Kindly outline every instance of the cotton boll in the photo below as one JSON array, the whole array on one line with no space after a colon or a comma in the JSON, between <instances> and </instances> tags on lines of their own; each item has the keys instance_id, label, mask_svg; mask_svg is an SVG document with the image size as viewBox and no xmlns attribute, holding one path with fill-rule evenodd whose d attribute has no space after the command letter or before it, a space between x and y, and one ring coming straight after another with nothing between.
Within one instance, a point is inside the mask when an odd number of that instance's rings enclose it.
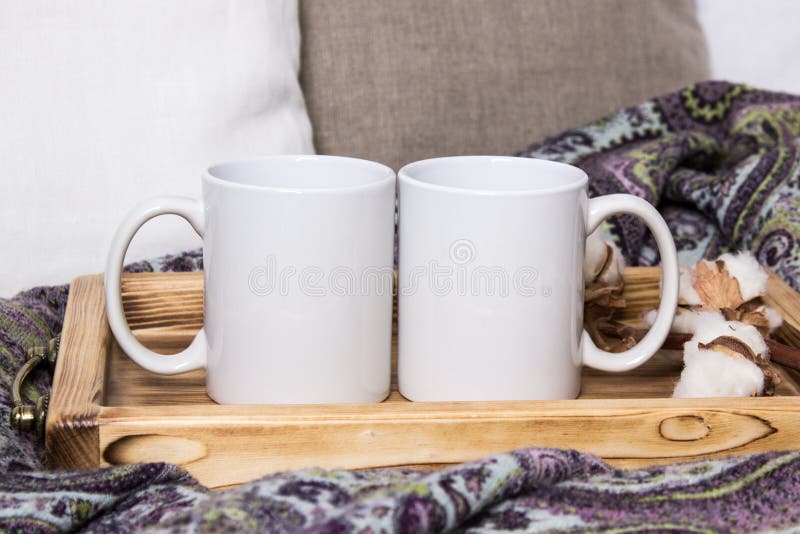
<instances>
[{"instance_id":1,"label":"cotton boll","mask_svg":"<svg viewBox=\"0 0 800 534\"><path fill-rule=\"evenodd\" d=\"M739 285L742 297L745 302L765 294L768 277L768 273L760 266L758 262L752 254L748 252L742 252L737 254L726 253L718 258L724 262L726 269L732 277L736 279Z\"/></svg>"},{"instance_id":2,"label":"cotton boll","mask_svg":"<svg viewBox=\"0 0 800 534\"><path fill-rule=\"evenodd\" d=\"M744 252L736 254L725 253L714 262L702 260L690 267L681 267L679 281L679 299L681 303L691 306L701 306L708 309L738 308L741 304L763 295L766 291L768 275L749 252Z\"/></svg>"},{"instance_id":3,"label":"cotton boll","mask_svg":"<svg viewBox=\"0 0 800 534\"><path fill-rule=\"evenodd\" d=\"M738 358L733 358L725 354L711 350L697 349L696 343L693 349L686 349L684 356L685 366L673 394L674 398L736 397L744 397L757 395L762 393L764 384L764 375L760 368L752 362Z\"/></svg>"},{"instance_id":4,"label":"cotton boll","mask_svg":"<svg viewBox=\"0 0 800 534\"><path fill-rule=\"evenodd\" d=\"M676 333L689 334L693 334L698 331L716 324L727 322L720 312L702 311L695 311L679 308L677 313L675 314L671 328L671 332ZM649 326L653 325L657 316L657 310L654 309L647 312L644 316L644 320Z\"/></svg>"},{"instance_id":5,"label":"cotton boll","mask_svg":"<svg viewBox=\"0 0 800 534\"><path fill-rule=\"evenodd\" d=\"M771 333L780 327L783 323L783 319L779 312L772 308L767 306L768 307L764 307L764 313L768 321L769 325L769 332Z\"/></svg>"},{"instance_id":6,"label":"cotton boll","mask_svg":"<svg viewBox=\"0 0 800 534\"><path fill-rule=\"evenodd\" d=\"M685 267L681 267L679 279L679 299L681 302L691 306L695 306L702 305L702 301L694 286L695 276L693 267L689 266Z\"/></svg>"},{"instance_id":7,"label":"cotton boll","mask_svg":"<svg viewBox=\"0 0 800 534\"><path fill-rule=\"evenodd\" d=\"M725 321L719 313L697 313L692 324L695 329L693 337L684 344L684 369L672 395L677 398L747 396L764 394L765 382L765 374L758 364L746 358L724 352L737 345L731 343L730 337L746 345L763 363L768 361L769 355L766 342L754 326L734 321ZM770 388L775 387L772 381ZM713 349L705 346L710 344Z\"/></svg>"},{"instance_id":8,"label":"cotton boll","mask_svg":"<svg viewBox=\"0 0 800 534\"><path fill-rule=\"evenodd\" d=\"M600 268L600 264L605 261L606 253L606 246L605 242L597 230L587 237L585 251L583 268L584 276L584 280L587 284L594 281Z\"/></svg>"},{"instance_id":9,"label":"cotton boll","mask_svg":"<svg viewBox=\"0 0 800 534\"><path fill-rule=\"evenodd\" d=\"M606 243L610 246L612 256L608 267L605 272L600 275L599 280L605 284L614 285L619 283L622 281L626 264L623 256L619 248L613 243Z\"/></svg>"},{"instance_id":10,"label":"cotton boll","mask_svg":"<svg viewBox=\"0 0 800 534\"><path fill-rule=\"evenodd\" d=\"M622 281L625 265L621 252L616 245L603 239L599 230L587 236L583 268L585 283L599 282L606 285L615 285Z\"/></svg>"},{"instance_id":11,"label":"cotton boll","mask_svg":"<svg viewBox=\"0 0 800 534\"><path fill-rule=\"evenodd\" d=\"M651 327L654 324L657 317L658 312L656 309L652 309L647 312L643 315L643 319L646 324Z\"/></svg>"},{"instance_id":12,"label":"cotton boll","mask_svg":"<svg viewBox=\"0 0 800 534\"><path fill-rule=\"evenodd\" d=\"M726 322L721 313L717 312L708 312L682 311L674 316L672 328L672 332L693 334L711 329Z\"/></svg>"},{"instance_id":13,"label":"cotton boll","mask_svg":"<svg viewBox=\"0 0 800 534\"><path fill-rule=\"evenodd\" d=\"M715 318L711 317L714 313L704 313L702 322L697 329L693 338L684 345L685 352L692 347L697 347L699 343L706 344L711 342L719 337L728 336L736 338L743 342L751 348L754 353L764 360L768 360L769 353L765 340L754 326L735 321L719 321Z\"/></svg>"}]
</instances>

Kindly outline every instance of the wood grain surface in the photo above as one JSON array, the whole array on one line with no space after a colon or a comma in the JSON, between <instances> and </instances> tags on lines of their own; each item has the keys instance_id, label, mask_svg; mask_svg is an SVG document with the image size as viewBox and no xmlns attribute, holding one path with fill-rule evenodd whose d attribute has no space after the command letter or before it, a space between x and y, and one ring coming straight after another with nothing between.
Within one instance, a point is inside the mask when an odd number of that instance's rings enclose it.
<instances>
[{"instance_id":1,"label":"wood grain surface","mask_svg":"<svg viewBox=\"0 0 800 534\"><path fill-rule=\"evenodd\" d=\"M105 312L102 275L79 277L72 284L63 328L59 354L56 364L46 424L45 447L46 462L49 467L90 468L98 466L100 462L99 439L99 416L104 393L106 362L112 339Z\"/></svg>"},{"instance_id":2,"label":"wood grain surface","mask_svg":"<svg viewBox=\"0 0 800 534\"><path fill-rule=\"evenodd\" d=\"M128 359L111 338L105 319L101 277L82 277L73 285L68 312L70 331L62 345L48 424L47 459L53 466L79 468L147 461L170 461L184 466L203 483L216 488L241 483L274 471L312 466L351 468L394 466L439 467L515 448L530 446L568 447L596 453L617 466L631 467L704 457L789 448L800 442L800 388L797 375L778 368L784 379L774 398L712 399L670 399L670 395L681 370L680 353L663 351L639 368L627 373L614 374L585 369L580 399L559 401L411 403L394 390L384 403L353 405L237 406L215 404L205 393L203 371L174 376L155 375L142 369ZM139 340L167 357L186 346L203 321L202 275L195 273L125 275L123 279L123 300L131 326ZM632 267L626 271L626 321L635 322L658 302L658 269ZM780 335L791 337L800 317L800 296L779 280L770 279L770 303L791 316Z\"/></svg>"}]
</instances>

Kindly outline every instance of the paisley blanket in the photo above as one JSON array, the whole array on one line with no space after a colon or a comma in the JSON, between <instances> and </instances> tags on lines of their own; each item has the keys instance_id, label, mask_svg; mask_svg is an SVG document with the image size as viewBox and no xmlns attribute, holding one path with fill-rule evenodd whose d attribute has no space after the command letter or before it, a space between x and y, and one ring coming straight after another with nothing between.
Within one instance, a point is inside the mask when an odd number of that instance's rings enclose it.
<instances>
[{"instance_id":1,"label":"paisley blanket","mask_svg":"<svg viewBox=\"0 0 800 534\"><path fill-rule=\"evenodd\" d=\"M561 161L579 166L590 176L590 196L627 192L643 197L658 207L672 230L682 263L691 264L704 257L716 257L729 250L751 250L762 264L777 272L796 289L800 287L800 97L721 82L705 82L644 102L584 127L568 131L529 148L518 155ZM630 264L655 265L659 260L656 246L641 221L630 216L615 217L604 230L620 245Z\"/></svg>"},{"instance_id":2,"label":"paisley blanket","mask_svg":"<svg viewBox=\"0 0 800 534\"><path fill-rule=\"evenodd\" d=\"M61 330L69 287L33 288L0 304L0 531L56 532L85 529L93 532L170 531L221 532L355 532L518 531L523 532L626 531L707 531L750 532L800 529L800 452L772 453L627 471L614 469L591 455L565 450L523 449L435 472L394 469L351 472L314 469L276 474L227 491L210 492L179 467L165 464L146 464L83 472L49 472L42 469L42 443L35 437L15 434L8 426L11 382L28 346L44 344ZM658 204L667 218L686 262L703 255L715 256L726 248L747 248L797 287L800 280L798 257L798 148L800 144L800 98L711 81L655 99L583 128L571 131L530 148L523 154L577 163L590 174L592 195L628 190ZM637 220L619 216L606 227L632 262L656 263L658 259L647 233ZM129 270L192 270L203 267L198 251L129 266ZM49 378L41 372L24 393L31 402L49 388Z\"/></svg>"}]
</instances>

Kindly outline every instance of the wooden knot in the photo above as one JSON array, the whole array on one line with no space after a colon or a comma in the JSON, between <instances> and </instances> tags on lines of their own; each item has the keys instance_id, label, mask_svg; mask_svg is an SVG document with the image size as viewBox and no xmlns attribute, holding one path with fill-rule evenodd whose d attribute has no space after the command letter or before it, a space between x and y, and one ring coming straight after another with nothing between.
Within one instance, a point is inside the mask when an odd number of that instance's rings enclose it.
<instances>
[{"instance_id":1,"label":"wooden knot","mask_svg":"<svg viewBox=\"0 0 800 534\"><path fill-rule=\"evenodd\" d=\"M676 416L665 419L660 423L659 431L663 438L673 441L694 441L703 439L708 435L711 429L703 417L691 415L685 415L683 416Z\"/></svg>"},{"instance_id":2,"label":"wooden knot","mask_svg":"<svg viewBox=\"0 0 800 534\"><path fill-rule=\"evenodd\" d=\"M180 465L185 465L197 460L204 458L209 454L205 444L197 441L181 437L155 434L139 434L125 436L111 443L103 453L103 458L108 464L115 465L154 462L165 462Z\"/></svg>"}]
</instances>

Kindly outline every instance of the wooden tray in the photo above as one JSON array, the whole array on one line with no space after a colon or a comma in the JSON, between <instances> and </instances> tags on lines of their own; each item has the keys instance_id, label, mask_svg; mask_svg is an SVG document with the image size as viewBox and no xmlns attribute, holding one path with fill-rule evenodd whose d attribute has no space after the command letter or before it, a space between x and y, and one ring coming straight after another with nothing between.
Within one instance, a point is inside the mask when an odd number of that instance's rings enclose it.
<instances>
[{"instance_id":1,"label":"wooden tray","mask_svg":"<svg viewBox=\"0 0 800 534\"><path fill-rule=\"evenodd\" d=\"M679 353L662 352L640 368L620 375L585 369L581 398L566 401L411 403L394 390L387 402L366 405L238 406L216 404L205 395L203 371L174 376L154 375L133 364L114 342L105 316L102 275L78 277L71 288L46 428L46 457L50 467L73 469L152 461L167 461L185 466L201 482L214 488L250 481L270 472L313 466L332 468L363 468L385 466L441 466L525 446L563 447L592 452L618 466L631 467L704 457L793 448L800 444L800 373L778 367L784 379L775 398L669 399L681 368ZM129 322L140 341L159 352L174 353L186 346L203 321L202 274L133 274L123 277L123 297ZM626 272L627 315L632 319L654 306L658 298L658 269L632 268ZM788 319L779 335L795 345L799 342L800 296L772 275L767 300Z\"/></svg>"}]
</instances>

